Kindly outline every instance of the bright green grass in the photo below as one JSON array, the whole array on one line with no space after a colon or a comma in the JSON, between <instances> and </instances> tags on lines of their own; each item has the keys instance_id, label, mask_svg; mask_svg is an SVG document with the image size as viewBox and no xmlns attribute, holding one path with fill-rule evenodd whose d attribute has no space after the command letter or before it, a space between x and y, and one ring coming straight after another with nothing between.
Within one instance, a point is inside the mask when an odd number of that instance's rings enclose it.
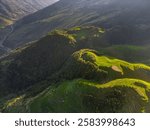
<instances>
[{"instance_id":1,"label":"bright green grass","mask_svg":"<svg viewBox=\"0 0 150 130\"><path fill-rule=\"evenodd\" d=\"M61 83L57 86L51 86L36 96L31 98L26 98L22 99L22 96L15 98L7 103L6 104L5 109L11 112L18 112L17 110L21 111L34 112L100 112L104 112L102 108L97 109L95 108L100 106L91 102L91 105L95 105L96 106L91 106L91 108L87 108L83 102L85 99L87 102L89 97L94 98L94 101L98 102L98 100L105 100L101 103L105 104L108 111L109 112L111 108L107 107L111 107L103 102L105 102L106 98L107 100L107 95L112 94L117 90L120 94L126 92L126 98L129 98L125 101L124 99L119 99L123 97L121 97L117 99L119 103L123 102L124 103L122 111L118 109L122 109L120 108L116 108L116 111L120 111L121 112L127 109L129 109L125 112L131 112L130 109L132 110L136 112L136 111L140 112L145 111L144 108L146 106L140 106L149 102L149 98L148 94L150 91L150 83L141 80L135 79L129 79L125 78L127 79L119 79L103 84L99 84L98 82L94 82L86 80L80 79L70 81L66 81ZM131 96L131 103L126 106L126 105L129 101ZM134 106L138 104L140 108ZM125 91L130 91L130 93ZM133 98L138 98L136 99L132 99ZM143 102L142 104L140 103ZM130 108L125 108L128 107Z\"/></svg>"},{"instance_id":2,"label":"bright green grass","mask_svg":"<svg viewBox=\"0 0 150 130\"><path fill-rule=\"evenodd\" d=\"M135 77L129 78L124 78L120 79L120 75L119 79L115 77L113 80L108 77L106 77L110 80L107 80L102 83L99 81L92 81L80 79L76 79L69 81L60 82L59 84L50 86L46 89L37 93L33 96L32 92L28 92L30 96L23 95L13 99L9 101L5 104L4 109L7 112L145 112L146 110L145 108L149 102L150 83L143 80L134 78ZM150 70L150 67L143 64L134 64L121 60L104 56L97 53L95 50L84 49L76 52L72 55L75 59L81 61L86 64L88 62L97 66L101 68L106 68L117 69L121 70L121 73L124 74L125 69L123 68L127 68L132 71L137 69ZM108 75L109 77L111 72L110 70ZM103 108L100 106L106 106ZM128 73L130 74L130 70Z\"/></svg>"},{"instance_id":3,"label":"bright green grass","mask_svg":"<svg viewBox=\"0 0 150 130\"><path fill-rule=\"evenodd\" d=\"M81 80L80 83L84 83L82 84L92 86L99 88L106 88L121 87L127 87L132 88L142 97L143 97L144 100L148 101L149 97L147 96L146 92L150 92L150 83L148 82L142 81L144 80L134 79L130 79L127 78L123 79L117 79L112 81L105 84L99 84L91 82Z\"/></svg>"},{"instance_id":4,"label":"bright green grass","mask_svg":"<svg viewBox=\"0 0 150 130\"><path fill-rule=\"evenodd\" d=\"M85 80L79 79L81 80L77 80L65 82L59 85L59 87L55 89L50 90L39 97L33 101L30 105L31 111L39 111L37 112L43 111L42 108L42 107L50 105L47 107L46 112L48 111L61 112L87 112L85 106L82 104L84 95L91 96L94 94L96 97L97 93L102 99L105 94L105 97L108 90L108 92L112 89L120 89L120 91L124 91L125 90L121 88L125 88L125 89L129 88L133 90L141 97L141 101L148 102L149 100L149 98L147 94L150 90L150 83L141 80L133 79L121 79L115 80L105 84L100 84L93 82L92 82ZM37 104L39 108L37 110ZM134 96L134 93L131 94L133 94L132 96ZM130 98L130 95L128 95L129 96ZM137 101L138 103L138 98ZM104 89L104 93L103 91ZM106 89L106 93L105 91Z\"/></svg>"},{"instance_id":5,"label":"bright green grass","mask_svg":"<svg viewBox=\"0 0 150 130\"><path fill-rule=\"evenodd\" d=\"M93 52L89 50L81 50L80 53L80 60L86 60L93 61L97 66L111 68L112 66L112 70L114 68L116 68L116 71L119 71L119 69L121 73L124 74L124 69L122 68L127 68L133 71L135 70L142 69L150 71L150 67L146 65L138 63L137 64L135 63L131 63L121 60L113 58L109 58L105 56L98 56Z\"/></svg>"}]
</instances>

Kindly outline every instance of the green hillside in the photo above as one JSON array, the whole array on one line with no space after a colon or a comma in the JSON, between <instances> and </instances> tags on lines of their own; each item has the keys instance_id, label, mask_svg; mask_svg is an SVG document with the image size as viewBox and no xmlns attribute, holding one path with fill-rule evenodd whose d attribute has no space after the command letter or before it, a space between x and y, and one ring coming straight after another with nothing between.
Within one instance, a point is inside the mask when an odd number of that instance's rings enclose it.
<instances>
[{"instance_id":1,"label":"green hillside","mask_svg":"<svg viewBox=\"0 0 150 130\"><path fill-rule=\"evenodd\" d=\"M76 52L72 54L72 55L68 60L57 73L53 75L53 76L55 80L62 79L72 79L81 77L85 79L87 79L100 80L101 82L110 81L114 79L121 78L133 78L145 80L149 82L150 71L150 67L146 65L137 63L131 63L118 59L112 57L106 56L96 51L87 49L83 49L81 50Z\"/></svg>"},{"instance_id":2,"label":"green hillside","mask_svg":"<svg viewBox=\"0 0 150 130\"><path fill-rule=\"evenodd\" d=\"M81 37L81 33L74 28L70 30L66 31L67 30L56 30L50 33L35 43L32 43L22 48L18 48L7 57L2 60L0 65L0 69L1 73L0 74L1 78L0 83L2 84L0 88L6 89L10 87L13 91L22 90L36 83L46 79L58 71L65 62L70 56L72 54L76 51L80 49L88 47L88 48L92 48L98 46L90 43L91 40L99 40L99 42L101 42L101 38L99 37L95 37L95 35L99 35L99 36L103 35L103 33L100 28L92 27L83 27L83 29L81 28L82 35ZM91 30L93 35L87 33L87 30L89 33ZM84 39L80 38L84 36L85 37ZM3 93L5 96L4 92Z\"/></svg>"},{"instance_id":3,"label":"green hillside","mask_svg":"<svg viewBox=\"0 0 150 130\"><path fill-rule=\"evenodd\" d=\"M105 30L103 29L91 26L80 27L75 27L70 29L56 30L47 34L47 35L38 41L29 44L12 52L7 56L1 59L0 60L0 111L3 112L150 112L149 100L150 84L150 66L143 63L136 63L136 58L133 64L124 60L125 53L124 49L136 52L145 50L146 48L139 46L111 46L107 43ZM115 57L116 50L121 50L122 47L122 56Z\"/></svg>"},{"instance_id":4,"label":"green hillside","mask_svg":"<svg viewBox=\"0 0 150 130\"><path fill-rule=\"evenodd\" d=\"M15 98L11 100L6 103L3 109L3 111L8 112L147 112L145 108L149 101L150 85L150 83L141 80L133 79L119 79L109 82L105 84L99 84L98 82L94 82L81 79L76 80L68 81L63 82L58 85L51 86L41 93L34 97L26 97L25 95Z\"/></svg>"}]
</instances>

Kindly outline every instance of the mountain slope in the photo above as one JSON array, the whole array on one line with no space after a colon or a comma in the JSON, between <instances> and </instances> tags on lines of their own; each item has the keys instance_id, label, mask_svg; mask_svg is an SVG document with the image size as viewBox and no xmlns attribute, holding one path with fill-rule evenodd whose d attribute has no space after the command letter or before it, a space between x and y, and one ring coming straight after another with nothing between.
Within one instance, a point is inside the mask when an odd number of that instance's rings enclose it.
<instances>
[{"instance_id":1,"label":"mountain slope","mask_svg":"<svg viewBox=\"0 0 150 130\"><path fill-rule=\"evenodd\" d=\"M1 79L1 87L4 88L11 88L14 90L23 89L32 85L35 83L45 79L48 76L50 76L58 70L62 65L68 59L71 54L77 50L78 50L87 46L87 47L92 48L94 45L90 44L90 39L87 38L90 37L94 40L95 39L99 39L99 42L101 42L101 37L94 37L95 33L96 34L100 36L103 35L103 32L100 32L101 29L93 27L86 27L78 31L76 31L72 34L75 29L68 30L68 32L63 30L57 30L44 37L40 40L37 42L24 47L26 49L19 49L15 51L17 52L12 53L12 58L10 54L10 60L9 58L8 60L6 56L6 61L2 59L2 63L0 67L0 70L2 70L0 74L2 78ZM82 30L88 30L89 34L93 33L93 35L85 34L85 38L82 39L82 35L84 35L77 32L82 32L83 34ZM75 36L76 32L78 34ZM97 44L95 47L96 48Z\"/></svg>"},{"instance_id":2,"label":"mountain slope","mask_svg":"<svg viewBox=\"0 0 150 130\"><path fill-rule=\"evenodd\" d=\"M78 25L92 25L101 26L108 30L107 39L109 43L114 44L148 44L150 39L149 38L149 33L150 35L149 29L150 25L149 24L150 20L149 15L149 8L150 2L147 0L129 0L125 1L115 0L110 1L110 0L105 1L103 0L75 0L77 1L71 0L60 0L60 1L51 6L48 7L32 15L26 17L20 20L15 24L15 28L13 33L12 33L4 44L10 48L14 48L28 42L32 41L37 40L48 32L56 28L65 28L72 27Z\"/></svg>"},{"instance_id":3,"label":"mountain slope","mask_svg":"<svg viewBox=\"0 0 150 130\"><path fill-rule=\"evenodd\" d=\"M0 0L0 25L4 25L3 26L11 24L13 21L18 19L22 18L22 17L37 11L57 1L58 0Z\"/></svg>"},{"instance_id":4,"label":"mountain slope","mask_svg":"<svg viewBox=\"0 0 150 130\"><path fill-rule=\"evenodd\" d=\"M138 63L132 63L113 57L111 57L104 52L109 45L105 40L105 32L103 29L95 27L89 27L75 27L70 29L58 30L51 32L40 40L36 42L28 44L22 48L19 48L0 60L0 111L3 112L150 112L149 98L150 88L150 66Z\"/></svg>"},{"instance_id":5,"label":"mountain slope","mask_svg":"<svg viewBox=\"0 0 150 130\"><path fill-rule=\"evenodd\" d=\"M105 112L129 112L148 112L150 111L145 108L150 106L148 106L149 99L148 95L150 92L150 84L139 80L133 79L121 79L106 83L107 84L101 84L81 79L78 80L68 81L60 83L58 86L51 86L43 92L38 95L39 96L33 97L27 97L24 95L21 96L8 101L3 109L4 112L59 112L100 112L98 113ZM144 87L141 86L146 86L146 90Z\"/></svg>"},{"instance_id":6,"label":"mountain slope","mask_svg":"<svg viewBox=\"0 0 150 130\"><path fill-rule=\"evenodd\" d=\"M37 95L33 96L35 89L31 89L24 94L16 98L9 100L4 106L2 111L7 112L149 112L149 103L150 83L143 80L128 78L123 78L110 81L106 80L114 73L112 71L117 71L112 69L111 71L102 70L97 70L97 75L95 70L93 73L91 67L88 67L88 62L93 65L93 61L89 60L85 61L84 68L88 68L83 70L80 65L75 65L81 69L76 70L72 65L71 71L68 66L65 66L69 69L65 71L68 76L72 76L67 72L74 71L71 73L77 76L72 79L81 78L87 78L87 74L90 80L86 80L80 79L60 82L56 84L50 86L42 92ZM103 61L99 59L102 65L108 64L108 61ZM102 73L108 73L105 80ZM91 81L92 77L93 78L97 79L96 83ZM140 64L137 64L138 68L142 68ZM80 70L81 75L76 75ZM114 63L110 62L111 66L115 65ZM62 79L68 79L65 77L61 76ZM41 84L40 88L46 86ZM88 49L86 52L91 53ZM35 86L36 90L39 85ZM143 67L150 69L150 67ZM80 59L76 59L77 62ZM119 61L123 63L125 61ZM104 82L101 84L98 82ZM98 56L100 58L102 57ZM72 70L75 69L75 71ZM89 68L89 72L88 71Z\"/></svg>"}]
</instances>

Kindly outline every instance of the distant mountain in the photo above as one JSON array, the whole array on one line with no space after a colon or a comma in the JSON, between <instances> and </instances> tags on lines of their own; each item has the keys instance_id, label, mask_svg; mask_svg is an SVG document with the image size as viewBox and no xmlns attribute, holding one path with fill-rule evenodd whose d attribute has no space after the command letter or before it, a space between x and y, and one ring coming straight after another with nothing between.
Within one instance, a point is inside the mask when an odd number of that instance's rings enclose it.
<instances>
[{"instance_id":1,"label":"distant mountain","mask_svg":"<svg viewBox=\"0 0 150 130\"><path fill-rule=\"evenodd\" d=\"M4 45L10 48L15 48L26 43L36 40L45 35L50 31L57 28L67 28L79 25L92 25L102 27L108 30L108 41L113 44L148 44L150 40L149 36L150 34L150 19L149 14L150 10L149 5L150 7L150 2L147 0L128 0L124 1L116 0L60 0L60 1L48 7L33 14L23 18L13 25L14 27L13 33L11 33L5 42ZM1 33L3 34L3 30L2 32Z\"/></svg>"},{"instance_id":2,"label":"distant mountain","mask_svg":"<svg viewBox=\"0 0 150 130\"><path fill-rule=\"evenodd\" d=\"M22 18L22 17L37 11L57 1L58 0L0 0L0 22L1 26L4 25L8 25L10 24L15 20Z\"/></svg>"}]
</instances>

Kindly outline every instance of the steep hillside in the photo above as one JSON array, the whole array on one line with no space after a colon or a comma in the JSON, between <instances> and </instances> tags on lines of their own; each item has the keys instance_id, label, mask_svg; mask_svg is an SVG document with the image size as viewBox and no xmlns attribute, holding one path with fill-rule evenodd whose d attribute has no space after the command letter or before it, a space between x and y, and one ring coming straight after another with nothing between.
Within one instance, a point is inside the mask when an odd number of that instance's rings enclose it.
<instances>
[{"instance_id":1,"label":"steep hillside","mask_svg":"<svg viewBox=\"0 0 150 130\"><path fill-rule=\"evenodd\" d=\"M96 48L99 44L103 45L102 41L104 33L100 28L92 27L84 27L82 28L78 27L68 30L57 30L51 33L50 33L37 42L28 45L23 48L15 50L15 51L8 56L8 60L6 56L2 62L0 66L0 70L3 70L0 74L2 78L1 79L1 88L12 88L14 92L14 90L23 89L32 85L35 83L45 79L47 76L51 76L54 72L58 71L63 64L69 57L69 56L77 50L84 48ZM91 44L90 40L91 41L95 41L97 40L100 42L95 42L95 44Z\"/></svg>"},{"instance_id":2,"label":"steep hillside","mask_svg":"<svg viewBox=\"0 0 150 130\"><path fill-rule=\"evenodd\" d=\"M89 50L81 50L80 53L87 59L82 63L74 64L74 61L70 67L63 65L68 69L64 71L68 77L64 74L60 75L59 79L63 79L64 80L69 79L84 78L92 80L96 80L96 82L92 82L88 80L76 80L70 81L60 82L55 85L50 86L45 90L37 95L35 91L40 88L45 88L46 83L41 83L32 87L35 89L31 89L24 94L16 98L9 100L5 105L2 110L6 112L146 112L150 111L147 109L149 101L150 83L146 82L143 80L129 78L125 78L119 74L121 79L111 80L110 76L114 75L113 78L118 78L114 77L117 73L121 73L120 65L132 70L129 71L125 70L124 71L130 74L133 72L136 73L136 69L141 69L149 71L150 67L144 65L127 63L127 62L115 59L115 60L110 59L106 57L97 55L93 52ZM79 62L79 60L84 60L80 57L76 58L76 62ZM100 68L95 68L94 63L100 65ZM95 56L96 61L93 56ZM105 66L106 68L102 68ZM88 54L88 55L83 54Z\"/></svg>"},{"instance_id":3,"label":"steep hillside","mask_svg":"<svg viewBox=\"0 0 150 130\"><path fill-rule=\"evenodd\" d=\"M98 83L80 79L78 80L68 81L60 83L58 86L52 86L41 93L37 96L32 98L33 97L25 97L25 95L13 99L7 102L3 109L3 111L8 112L108 112L149 112L149 109L147 110L149 100L149 96L146 94L149 94L150 90L150 84L143 81L138 80L134 79L121 79L106 83L107 84L100 84ZM142 86L146 86L146 88L144 87Z\"/></svg>"},{"instance_id":4,"label":"steep hillside","mask_svg":"<svg viewBox=\"0 0 150 130\"><path fill-rule=\"evenodd\" d=\"M78 25L92 25L101 26L106 29L107 29L108 33L107 38L108 42L112 44L149 44L149 37L150 33L149 28L150 28L149 24L150 20L149 13L149 8L150 2L147 0L128 0L124 1L116 0L105 0L107 1L101 0L60 0L60 1L32 15L26 17L20 20L15 24L15 28L13 33L12 33L4 44L9 47L14 48L23 44L29 42L36 40L45 35L51 30L58 28L67 28L72 27Z\"/></svg>"},{"instance_id":5,"label":"steep hillside","mask_svg":"<svg viewBox=\"0 0 150 130\"><path fill-rule=\"evenodd\" d=\"M71 56L68 60L67 63L63 65L60 71L55 75L56 77L56 79L67 79L71 80L72 79L81 77L81 78L93 80L97 80L102 82L109 81L119 78L130 78L141 79L149 82L150 80L149 81L150 72L149 74L150 68L150 67L143 64L137 64L126 62L122 60L103 55L95 51L86 49L87 50L83 49L79 51L77 51L71 55L73 56Z\"/></svg>"},{"instance_id":6,"label":"steep hillside","mask_svg":"<svg viewBox=\"0 0 150 130\"><path fill-rule=\"evenodd\" d=\"M0 23L1 27L3 24L3 26L11 24L12 22L18 19L22 18L22 17L37 11L57 1L58 0L0 0Z\"/></svg>"},{"instance_id":7,"label":"steep hillside","mask_svg":"<svg viewBox=\"0 0 150 130\"><path fill-rule=\"evenodd\" d=\"M150 96L150 66L139 63L131 63L108 55L108 50L110 46L106 39L105 30L95 27L85 26L87 27L75 27L70 29L56 30L50 33L38 41L29 44L12 52L7 56L0 60L0 111L3 112L150 112L150 104L149 100ZM116 47L112 46L112 50Z\"/></svg>"}]
</instances>

